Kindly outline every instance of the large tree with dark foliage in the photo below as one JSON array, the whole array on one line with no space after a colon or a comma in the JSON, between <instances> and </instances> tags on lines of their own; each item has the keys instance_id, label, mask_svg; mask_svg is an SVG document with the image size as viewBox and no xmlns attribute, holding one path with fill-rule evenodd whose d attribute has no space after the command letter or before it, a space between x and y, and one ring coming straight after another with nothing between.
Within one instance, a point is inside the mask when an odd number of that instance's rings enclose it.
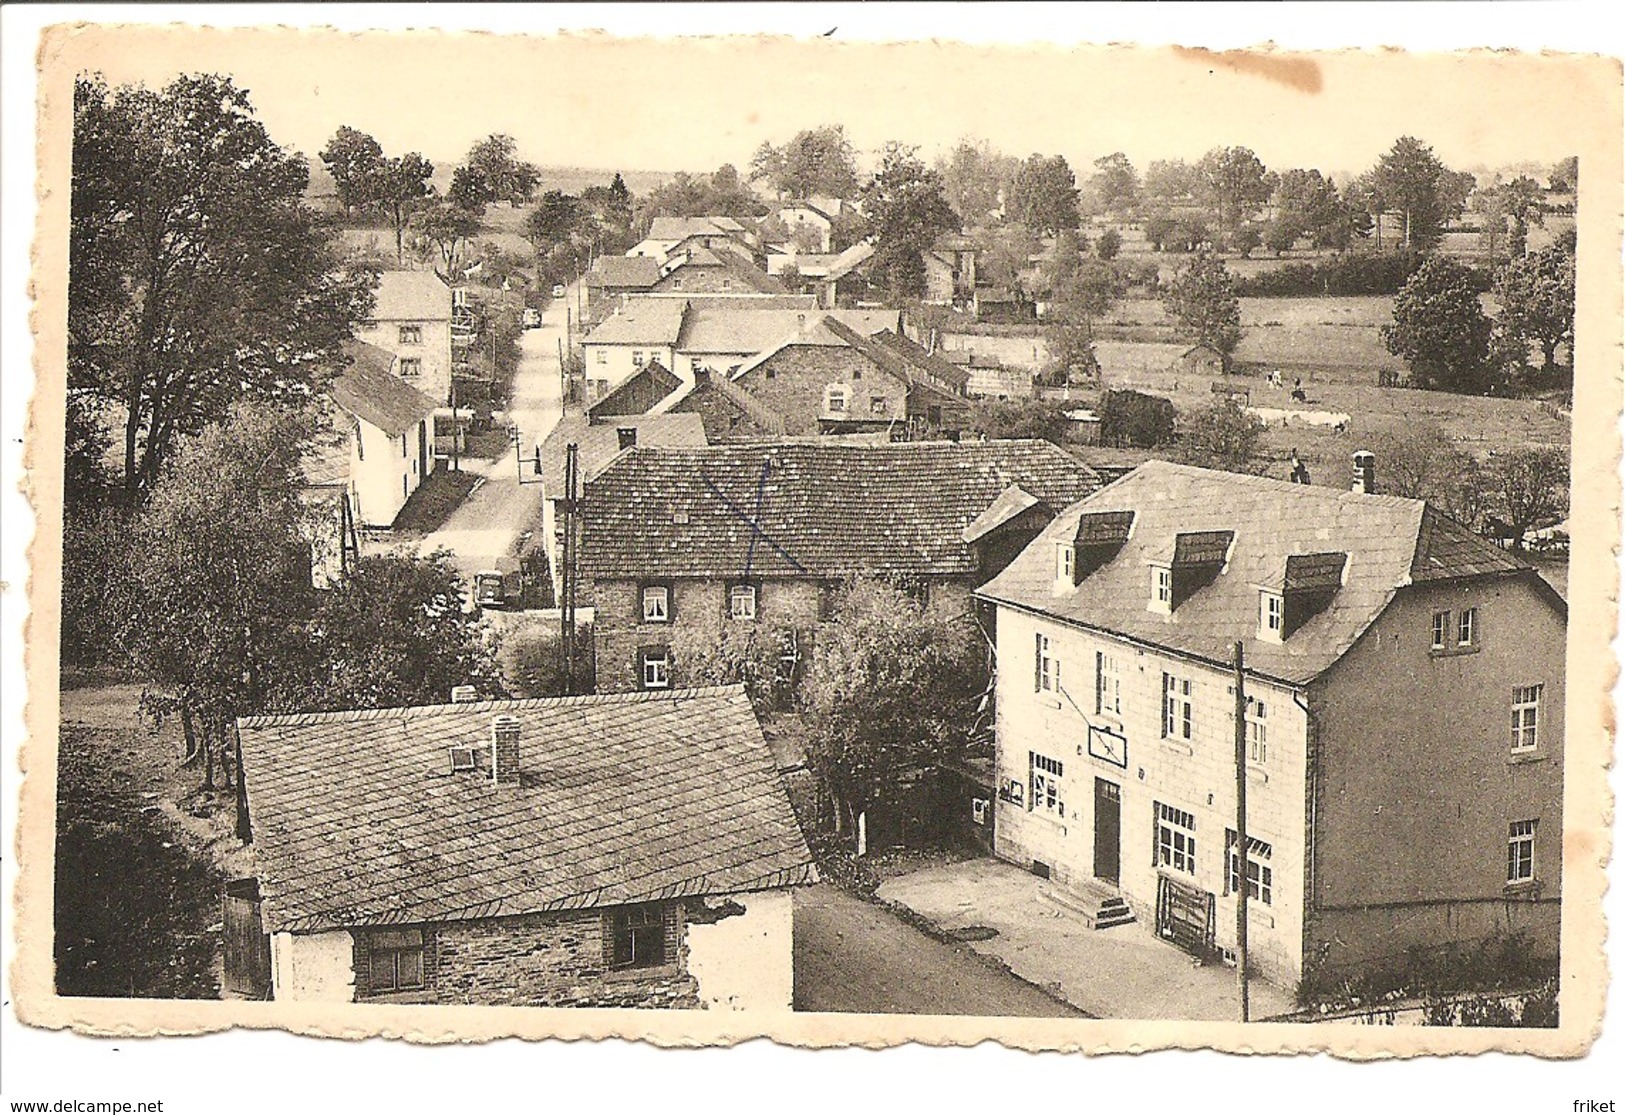
<instances>
[{"instance_id":1,"label":"large tree with dark foliage","mask_svg":"<svg viewBox=\"0 0 1625 1115\"><path fill-rule=\"evenodd\" d=\"M1241 338L1239 303L1229 271L1217 257L1201 251L1182 268L1163 295L1164 304L1175 319L1179 334L1187 340L1208 345L1227 356L1233 353Z\"/></svg>"},{"instance_id":2,"label":"large tree with dark foliage","mask_svg":"<svg viewBox=\"0 0 1625 1115\"><path fill-rule=\"evenodd\" d=\"M1430 147L1415 137L1403 136L1379 159L1371 181L1371 192L1383 205L1399 210L1403 217L1403 246L1424 250L1437 245L1447 221L1459 215L1466 201L1462 179L1454 178Z\"/></svg>"},{"instance_id":3,"label":"large tree with dark foliage","mask_svg":"<svg viewBox=\"0 0 1625 1115\"><path fill-rule=\"evenodd\" d=\"M917 157L917 148L890 141L882 148L880 165L863 191L863 209L867 233L874 242L872 273L894 299L919 299L925 292L925 267L922 255L940 235L959 230L959 218L947 201L940 177Z\"/></svg>"},{"instance_id":4,"label":"large tree with dark foliage","mask_svg":"<svg viewBox=\"0 0 1625 1115\"><path fill-rule=\"evenodd\" d=\"M1076 229L1080 222L1078 207L1079 192L1072 169L1061 154L1047 157L1035 153L1019 165L1009 186L1007 210L1011 219L1042 235L1054 236L1067 229Z\"/></svg>"},{"instance_id":5,"label":"large tree with dark foliage","mask_svg":"<svg viewBox=\"0 0 1625 1115\"><path fill-rule=\"evenodd\" d=\"M1501 304L1501 312L1496 324L1505 336L1526 352L1531 344L1540 347L1546 371L1555 367L1557 346L1573 342L1576 292L1574 255L1555 245L1510 261L1496 274L1495 293Z\"/></svg>"},{"instance_id":6,"label":"large tree with dark foliage","mask_svg":"<svg viewBox=\"0 0 1625 1115\"><path fill-rule=\"evenodd\" d=\"M1227 147L1210 150L1198 165L1198 191L1213 213L1216 223L1227 239L1234 239L1247 221L1268 201L1271 193L1271 182L1264 165L1250 149L1243 147Z\"/></svg>"},{"instance_id":7,"label":"large tree with dark foliage","mask_svg":"<svg viewBox=\"0 0 1625 1115\"><path fill-rule=\"evenodd\" d=\"M541 180L537 166L517 158L517 143L511 135L493 134L472 146L462 165L455 168L448 192L450 201L479 215L492 203L505 201L516 205L529 202Z\"/></svg>"},{"instance_id":8,"label":"large tree with dark foliage","mask_svg":"<svg viewBox=\"0 0 1625 1115\"><path fill-rule=\"evenodd\" d=\"M1383 327L1382 334L1389 352L1406 360L1417 386L1477 394L1489 383L1492 326L1479 301L1477 288L1470 273L1463 266L1438 255L1428 257L1395 297L1392 323Z\"/></svg>"},{"instance_id":9,"label":"large tree with dark foliage","mask_svg":"<svg viewBox=\"0 0 1625 1115\"><path fill-rule=\"evenodd\" d=\"M220 419L238 399L302 397L371 308L373 275L340 271L331 236L302 201L310 170L302 157L275 144L253 114L247 95L224 76L182 76L157 93L140 86L111 87L91 76L75 83L68 307L70 387L101 403L110 420L122 423L123 488L132 499L151 488L175 439Z\"/></svg>"},{"instance_id":10,"label":"large tree with dark foliage","mask_svg":"<svg viewBox=\"0 0 1625 1115\"><path fill-rule=\"evenodd\" d=\"M334 181L338 201L347 214L364 207L371 201L375 177L383 161L382 149L375 138L345 124L339 128L319 156Z\"/></svg>"},{"instance_id":11,"label":"large tree with dark foliage","mask_svg":"<svg viewBox=\"0 0 1625 1115\"><path fill-rule=\"evenodd\" d=\"M430 179L434 166L418 152L412 152L402 156L386 157L375 138L348 126L340 126L320 156L335 181L340 202L348 214L357 210L374 210L388 218L395 233L398 263L404 256L403 233L413 208L431 193Z\"/></svg>"},{"instance_id":12,"label":"large tree with dark foliage","mask_svg":"<svg viewBox=\"0 0 1625 1115\"><path fill-rule=\"evenodd\" d=\"M749 176L752 181L765 181L781 197L803 199L817 195L846 199L853 195L858 185L855 152L841 125L835 124L801 131L781 148L765 141L753 155Z\"/></svg>"}]
</instances>

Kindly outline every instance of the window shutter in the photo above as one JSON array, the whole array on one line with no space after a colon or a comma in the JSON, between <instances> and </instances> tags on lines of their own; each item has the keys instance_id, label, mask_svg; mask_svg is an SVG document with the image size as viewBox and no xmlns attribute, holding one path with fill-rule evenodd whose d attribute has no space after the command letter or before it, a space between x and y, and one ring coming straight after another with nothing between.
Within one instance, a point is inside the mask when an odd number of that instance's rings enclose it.
<instances>
[{"instance_id":1,"label":"window shutter","mask_svg":"<svg viewBox=\"0 0 1625 1115\"><path fill-rule=\"evenodd\" d=\"M1103 662L1104 664L1104 652L1096 651L1096 662L1095 711L1098 716L1104 711L1104 702L1105 684Z\"/></svg>"},{"instance_id":2,"label":"window shutter","mask_svg":"<svg viewBox=\"0 0 1625 1115\"><path fill-rule=\"evenodd\" d=\"M1169 690L1170 684L1170 675L1163 671L1161 686L1162 690L1161 697L1161 735L1165 738L1172 734L1170 725L1172 704Z\"/></svg>"},{"instance_id":3,"label":"window shutter","mask_svg":"<svg viewBox=\"0 0 1625 1115\"><path fill-rule=\"evenodd\" d=\"M662 964L675 965L679 962L682 930L682 903L672 902L663 907L662 912L663 931L662 938Z\"/></svg>"},{"instance_id":4,"label":"window shutter","mask_svg":"<svg viewBox=\"0 0 1625 1115\"><path fill-rule=\"evenodd\" d=\"M1042 658L1043 634L1035 634L1035 654L1034 663L1035 667L1034 682L1034 691L1039 692L1042 687Z\"/></svg>"},{"instance_id":5,"label":"window shutter","mask_svg":"<svg viewBox=\"0 0 1625 1115\"><path fill-rule=\"evenodd\" d=\"M1152 821L1150 828L1150 849L1151 863L1154 868L1158 866L1158 826L1160 818L1160 803L1153 802Z\"/></svg>"},{"instance_id":6,"label":"window shutter","mask_svg":"<svg viewBox=\"0 0 1625 1115\"><path fill-rule=\"evenodd\" d=\"M601 951L602 967L606 972L615 966L615 933L614 916L611 911L605 911L600 915Z\"/></svg>"}]
</instances>

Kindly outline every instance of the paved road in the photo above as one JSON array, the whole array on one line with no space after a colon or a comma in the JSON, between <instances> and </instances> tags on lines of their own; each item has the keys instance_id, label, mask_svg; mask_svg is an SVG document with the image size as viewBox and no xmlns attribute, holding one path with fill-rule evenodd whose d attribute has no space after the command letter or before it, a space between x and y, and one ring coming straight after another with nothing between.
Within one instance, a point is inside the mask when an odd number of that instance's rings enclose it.
<instances>
[{"instance_id":1,"label":"paved road","mask_svg":"<svg viewBox=\"0 0 1625 1115\"><path fill-rule=\"evenodd\" d=\"M796 891L794 921L794 1003L796 1011L823 1011L1029 1017L1081 1017L1081 1013L977 958L967 948L933 939L878 907L826 883Z\"/></svg>"},{"instance_id":2,"label":"paved road","mask_svg":"<svg viewBox=\"0 0 1625 1115\"><path fill-rule=\"evenodd\" d=\"M525 452L523 484L512 451L494 461L463 459L462 469L479 475L474 489L439 528L422 539L419 552L425 554L440 548L452 550L457 568L467 580L482 569L510 569L521 530L540 528L542 493L530 466L532 450L552 429L561 414L561 387L557 345L565 330L565 300L558 300L545 311L543 327L521 332L519 361L512 386L508 419L520 429L520 443Z\"/></svg>"}]
</instances>

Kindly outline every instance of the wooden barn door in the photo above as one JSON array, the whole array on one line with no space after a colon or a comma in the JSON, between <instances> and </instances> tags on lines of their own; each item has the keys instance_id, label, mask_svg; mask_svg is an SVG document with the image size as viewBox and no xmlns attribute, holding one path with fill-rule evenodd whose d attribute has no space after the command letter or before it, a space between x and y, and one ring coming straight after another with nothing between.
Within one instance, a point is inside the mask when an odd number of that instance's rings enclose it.
<instances>
[{"instance_id":1,"label":"wooden barn door","mask_svg":"<svg viewBox=\"0 0 1625 1115\"><path fill-rule=\"evenodd\" d=\"M223 990L228 996L255 999L269 999L271 988L271 963L269 939L262 929L257 880L248 878L228 882L223 899Z\"/></svg>"}]
</instances>

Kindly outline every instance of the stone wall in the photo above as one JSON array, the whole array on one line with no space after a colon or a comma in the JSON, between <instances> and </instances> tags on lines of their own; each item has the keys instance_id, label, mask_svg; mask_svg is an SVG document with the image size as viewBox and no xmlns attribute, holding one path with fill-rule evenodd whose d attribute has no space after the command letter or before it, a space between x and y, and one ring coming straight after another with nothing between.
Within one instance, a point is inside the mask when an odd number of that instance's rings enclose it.
<instances>
[{"instance_id":1,"label":"stone wall","mask_svg":"<svg viewBox=\"0 0 1625 1115\"><path fill-rule=\"evenodd\" d=\"M903 382L876 367L866 356L852 348L820 345L789 345L738 378L737 383L787 420L787 433L794 435L813 434L819 431L819 417L824 411L826 387L836 382L848 387L847 417L855 421L892 418L901 421L907 417L907 387ZM872 410L871 399L881 398L885 411L877 414Z\"/></svg>"}]
</instances>

